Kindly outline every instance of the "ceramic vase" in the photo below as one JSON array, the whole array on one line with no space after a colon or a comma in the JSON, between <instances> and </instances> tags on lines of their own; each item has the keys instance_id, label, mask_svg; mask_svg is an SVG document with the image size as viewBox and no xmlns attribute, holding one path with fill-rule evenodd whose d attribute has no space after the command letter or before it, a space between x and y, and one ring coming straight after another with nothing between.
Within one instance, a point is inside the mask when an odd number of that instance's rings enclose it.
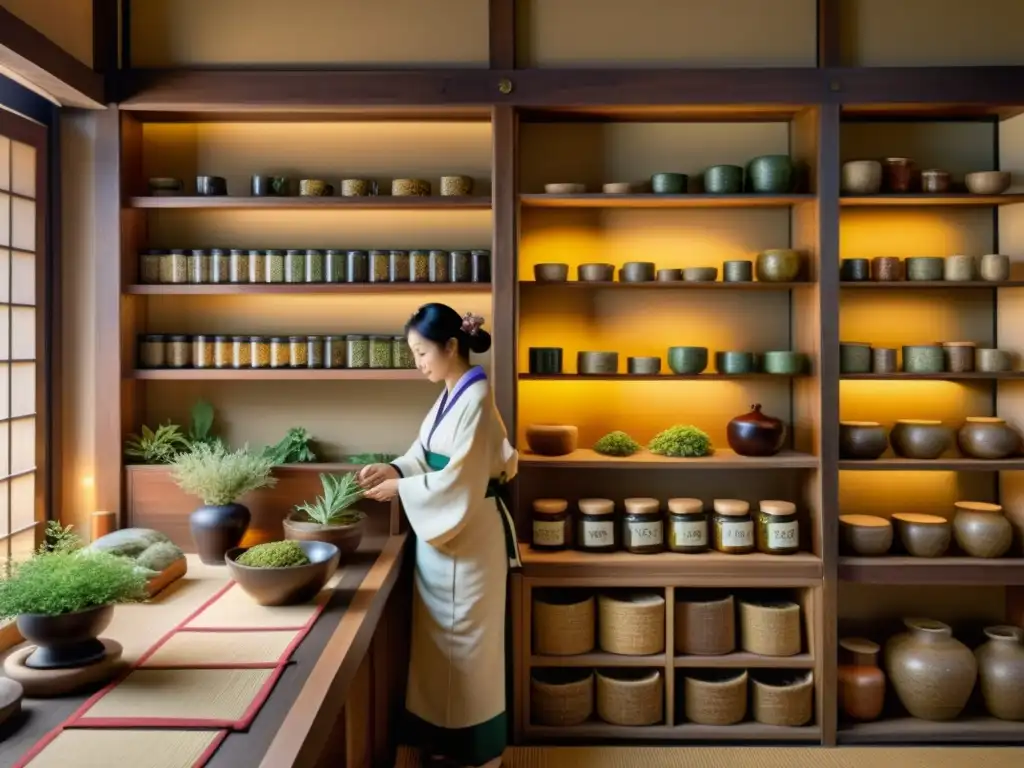
<instances>
[{"instance_id":1,"label":"ceramic vase","mask_svg":"<svg viewBox=\"0 0 1024 768\"><path fill-rule=\"evenodd\" d=\"M854 720L865 722L877 719L881 714L884 704L886 684L885 674L878 665L879 645L865 638L845 638L840 640L840 664L837 671L839 684L838 695L840 708L845 715Z\"/></svg>"},{"instance_id":2,"label":"ceramic vase","mask_svg":"<svg viewBox=\"0 0 1024 768\"><path fill-rule=\"evenodd\" d=\"M777 454L783 447L787 432L785 424L781 420L761 413L761 404L754 404L751 412L732 419L727 426L727 438L730 448L738 454L745 456L771 456Z\"/></svg>"},{"instance_id":3,"label":"ceramic vase","mask_svg":"<svg viewBox=\"0 0 1024 768\"><path fill-rule=\"evenodd\" d=\"M197 552L202 562L209 565L224 565L227 551L239 546L251 520L250 510L239 503L217 506L203 506L190 515L190 528Z\"/></svg>"},{"instance_id":4,"label":"ceramic vase","mask_svg":"<svg viewBox=\"0 0 1024 768\"><path fill-rule=\"evenodd\" d=\"M953 531L957 543L969 556L985 558L998 558L1008 551L1013 541L1013 527L1003 514L1003 509L1000 505L981 502L962 501L955 504L956 511L953 520Z\"/></svg>"},{"instance_id":5,"label":"ceramic vase","mask_svg":"<svg viewBox=\"0 0 1024 768\"><path fill-rule=\"evenodd\" d=\"M978 664L973 653L964 644L953 638L951 628L942 622L926 619L904 619L908 631L895 636L888 641L885 648L885 669L899 699L912 717L932 721L949 721L958 717L966 705L977 679Z\"/></svg>"},{"instance_id":6,"label":"ceramic vase","mask_svg":"<svg viewBox=\"0 0 1024 768\"><path fill-rule=\"evenodd\" d=\"M996 460L1005 458L1016 453L1020 446L1020 435L1001 418L987 417L969 417L958 432L957 439L960 450L967 456L979 459Z\"/></svg>"},{"instance_id":7,"label":"ceramic vase","mask_svg":"<svg viewBox=\"0 0 1024 768\"><path fill-rule=\"evenodd\" d=\"M981 693L987 710L993 716L1003 720L1024 721L1024 644L1024 630L1011 626L996 626L984 629L989 641L975 651L978 666Z\"/></svg>"}]
</instances>

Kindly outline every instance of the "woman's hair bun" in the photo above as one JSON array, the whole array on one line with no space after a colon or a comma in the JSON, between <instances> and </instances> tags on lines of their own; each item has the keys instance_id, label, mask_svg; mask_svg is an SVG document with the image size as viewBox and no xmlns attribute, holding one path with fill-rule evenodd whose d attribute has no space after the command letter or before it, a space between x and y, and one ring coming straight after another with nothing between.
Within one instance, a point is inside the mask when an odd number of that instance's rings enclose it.
<instances>
[{"instance_id":1,"label":"woman's hair bun","mask_svg":"<svg viewBox=\"0 0 1024 768\"><path fill-rule=\"evenodd\" d=\"M492 341L489 333L482 329L478 329L474 335L466 334L468 339L468 347L473 353L480 354L486 353L490 349Z\"/></svg>"}]
</instances>

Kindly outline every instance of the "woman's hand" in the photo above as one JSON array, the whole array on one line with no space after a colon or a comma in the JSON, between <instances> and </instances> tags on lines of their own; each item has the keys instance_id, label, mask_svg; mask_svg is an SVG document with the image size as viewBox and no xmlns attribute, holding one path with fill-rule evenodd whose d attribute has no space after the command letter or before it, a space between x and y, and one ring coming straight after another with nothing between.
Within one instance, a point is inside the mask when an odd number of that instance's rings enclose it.
<instances>
[{"instance_id":1,"label":"woman's hand","mask_svg":"<svg viewBox=\"0 0 1024 768\"><path fill-rule=\"evenodd\" d=\"M381 502L389 501L395 497L398 491L398 485L399 481L397 477L387 479L368 489L364 493L364 497L373 500Z\"/></svg>"},{"instance_id":2,"label":"woman's hand","mask_svg":"<svg viewBox=\"0 0 1024 768\"><path fill-rule=\"evenodd\" d=\"M397 470L389 464L381 463L377 463L364 466L357 475L357 481L361 487L365 490L372 488L387 480L397 480L399 477Z\"/></svg>"}]
</instances>

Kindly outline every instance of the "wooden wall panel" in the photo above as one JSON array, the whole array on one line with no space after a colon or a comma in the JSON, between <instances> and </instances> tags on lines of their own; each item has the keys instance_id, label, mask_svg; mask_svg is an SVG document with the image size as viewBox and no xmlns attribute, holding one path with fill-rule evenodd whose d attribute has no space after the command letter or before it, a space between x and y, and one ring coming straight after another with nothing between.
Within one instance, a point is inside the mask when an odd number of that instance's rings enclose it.
<instances>
[{"instance_id":1,"label":"wooden wall panel","mask_svg":"<svg viewBox=\"0 0 1024 768\"><path fill-rule=\"evenodd\" d=\"M53 42L87 66L93 67L93 33L92 24L93 0L0 0L0 7L4 8L43 34Z\"/></svg>"}]
</instances>

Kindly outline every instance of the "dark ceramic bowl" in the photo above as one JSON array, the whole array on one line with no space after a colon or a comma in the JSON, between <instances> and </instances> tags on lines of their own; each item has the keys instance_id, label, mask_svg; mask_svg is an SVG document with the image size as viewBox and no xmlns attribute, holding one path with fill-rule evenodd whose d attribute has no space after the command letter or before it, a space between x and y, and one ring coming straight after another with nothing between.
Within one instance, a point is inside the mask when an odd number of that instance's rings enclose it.
<instances>
[{"instance_id":1,"label":"dark ceramic bowl","mask_svg":"<svg viewBox=\"0 0 1024 768\"><path fill-rule=\"evenodd\" d=\"M565 282L568 277L569 265L564 263L541 263L534 265L534 274L536 282Z\"/></svg>"},{"instance_id":2,"label":"dark ceramic bowl","mask_svg":"<svg viewBox=\"0 0 1024 768\"><path fill-rule=\"evenodd\" d=\"M652 175L651 180L651 185L652 191L656 194L683 194L687 192L688 182L688 175L679 173L657 173Z\"/></svg>"},{"instance_id":3,"label":"dark ceramic bowl","mask_svg":"<svg viewBox=\"0 0 1024 768\"><path fill-rule=\"evenodd\" d=\"M283 568L264 568L241 565L236 561L248 548L238 547L226 552L225 562L232 579L260 605L269 606L294 605L308 602L318 594L337 569L340 557L339 550L335 545L319 541L298 541L299 545L310 560L310 564Z\"/></svg>"},{"instance_id":4,"label":"dark ceramic bowl","mask_svg":"<svg viewBox=\"0 0 1024 768\"><path fill-rule=\"evenodd\" d=\"M704 189L707 194L738 194L743 192L744 171L743 167L732 165L716 165L706 169L704 173Z\"/></svg>"},{"instance_id":5,"label":"dark ceramic bowl","mask_svg":"<svg viewBox=\"0 0 1024 768\"><path fill-rule=\"evenodd\" d=\"M655 280L655 264L652 262L627 262L622 267L620 271L620 281L625 282L649 282Z\"/></svg>"},{"instance_id":6,"label":"dark ceramic bowl","mask_svg":"<svg viewBox=\"0 0 1024 768\"><path fill-rule=\"evenodd\" d=\"M213 176L197 176L196 181L196 191L198 196L223 196L227 195L227 186L225 177Z\"/></svg>"},{"instance_id":7,"label":"dark ceramic bowl","mask_svg":"<svg viewBox=\"0 0 1024 768\"><path fill-rule=\"evenodd\" d=\"M758 193L781 194L790 192L793 184L794 170L790 157L786 155L767 155L754 158L748 164L746 171L747 184L752 192Z\"/></svg>"},{"instance_id":8,"label":"dark ceramic bowl","mask_svg":"<svg viewBox=\"0 0 1024 768\"><path fill-rule=\"evenodd\" d=\"M703 347L672 346L668 350L668 362L671 369L676 375L693 375L702 373L708 365L708 349Z\"/></svg>"},{"instance_id":9,"label":"dark ceramic bowl","mask_svg":"<svg viewBox=\"0 0 1024 768\"><path fill-rule=\"evenodd\" d=\"M894 452L900 457L921 460L936 460L953 445L953 431L938 420L898 420L890 432L889 438Z\"/></svg>"},{"instance_id":10,"label":"dark ceramic bowl","mask_svg":"<svg viewBox=\"0 0 1024 768\"><path fill-rule=\"evenodd\" d=\"M528 351L529 361L529 373L534 374L550 375L561 374L563 367L563 348L545 347L530 347Z\"/></svg>"},{"instance_id":11,"label":"dark ceramic bowl","mask_svg":"<svg viewBox=\"0 0 1024 768\"><path fill-rule=\"evenodd\" d=\"M579 265L577 269L577 279L581 282L610 282L614 281L614 265L605 263L589 263Z\"/></svg>"},{"instance_id":12,"label":"dark ceramic bowl","mask_svg":"<svg viewBox=\"0 0 1024 768\"><path fill-rule=\"evenodd\" d=\"M715 353L715 363L716 371L721 374L738 375L753 373L756 369L756 363L755 356L752 352L742 351L720 351Z\"/></svg>"},{"instance_id":13,"label":"dark ceramic bowl","mask_svg":"<svg viewBox=\"0 0 1024 768\"><path fill-rule=\"evenodd\" d=\"M840 422L839 433L839 453L841 459L856 460L874 460L880 457L888 447L887 429L878 422Z\"/></svg>"},{"instance_id":14,"label":"dark ceramic bowl","mask_svg":"<svg viewBox=\"0 0 1024 768\"><path fill-rule=\"evenodd\" d=\"M98 638L111 622L113 614L113 605L100 605L77 612L57 615L33 614L20 614L16 620L17 627L24 639L38 647L25 659L25 666L34 669L55 669L87 666L102 660L106 649Z\"/></svg>"}]
</instances>

